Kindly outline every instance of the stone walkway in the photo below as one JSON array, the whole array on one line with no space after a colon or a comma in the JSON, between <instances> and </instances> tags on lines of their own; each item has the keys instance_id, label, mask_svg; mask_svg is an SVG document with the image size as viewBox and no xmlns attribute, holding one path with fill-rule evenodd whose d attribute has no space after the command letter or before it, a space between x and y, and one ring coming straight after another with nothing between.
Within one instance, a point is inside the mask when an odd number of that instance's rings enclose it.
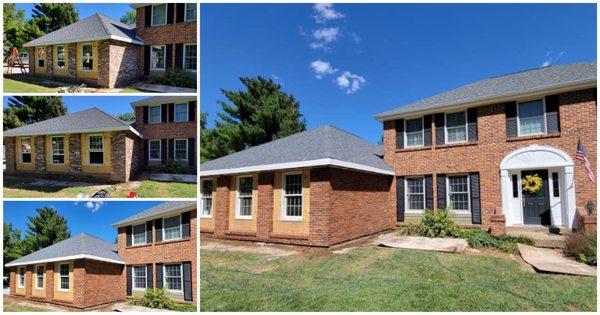
<instances>
[{"instance_id":1,"label":"stone walkway","mask_svg":"<svg viewBox=\"0 0 600 315\"><path fill-rule=\"evenodd\" d=\"M156 309L140 306L131 305L125 302L115 303L113 309L118 312L168 312L171 310L160 309Z\"/></svg>"},{"instance_id":2,"label":"stone walkway","mask_svg":"<svg viewBox=\"0 0 600 315\"><path fill-rule=\"evenodd\" d=\"M576 261L566 257L563 254L556 250L535 247L522 244L518 244L519 251L522 257L525 261L533 266L536 270L544 272L578 275L587 276L596 276L597 272L596 268Z\"/></svg>"},{"instance_id":3,"label":"stone walkway","mask_svg":"<svg viewBox=\"0 0 600 315\"><path fill-rule=\"evenodd\" d=\"M148 92L169 93L196 93L196 89L170 86L154 84L142 83L141 82L132 85L132 87L139 90L143 90Z\"/></svg>"},{"instance_id":4,"label":"stone walkway","mask_svg":"<svg viewBox=\"0 0 600 315\"><path fill-rule=\"evenodd\" d=\"M379 245L387 247L402 249L407 249L422 250L455 253L459 253L464 252L468 245L467 241L464 239L448 238L432 238L413 236L398 236L396 232L386 234L382 235L374 241Z\"/></svg>"},{"instance_id":5,"label":"stone walkway","mask_svg":"<svg viewBox=\"0 0 600 315\"><path fill-rule=\"evenodd\" d=\"M149 173L145 172L140 176L143 178L147 178L158 181L171 182L197 183L197 176L193 174L179 174L157 173Z\"/></svg>"}]
</instances>

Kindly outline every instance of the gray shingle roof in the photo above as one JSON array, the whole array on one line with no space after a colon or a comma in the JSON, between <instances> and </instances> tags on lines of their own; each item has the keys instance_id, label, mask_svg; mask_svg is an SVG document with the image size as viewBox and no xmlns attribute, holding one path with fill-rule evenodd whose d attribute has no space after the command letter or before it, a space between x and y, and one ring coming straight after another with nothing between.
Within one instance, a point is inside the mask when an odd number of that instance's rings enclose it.
<instances>
[{"instance_id":1,"label":"gray shingle roof","mask_svg":"<svg viewBox=\"0 0 600 315\"><path fill-rule=\"evenodd\" d=\"M7 263L6 266L14 266L31 264L45 262L58 261L65 260L66 257L86 255L84 258L97 260L108 261L125 264L124 259L117 254L117 248L116 244L111 244L101 239L85 233L82 233L62 241Z\"/></svg>"},{"instance_id":2,"label":"gray shingle roof","mask_svg":"<svg viewBox=\"0 0 600 315\"><path fill-rule=\"evenodd\" d=\"M168 201L131 216L112 225L113 227L117 227L145 220L162 216L183 209L197 205L195 201Z\"/></svg>"},{"instance_id":3,"label":"gray shingle roof","mask_svg":"<svg viewBox=\"0 0 600 315\"><path fill-rule=\"evenodd\" d=\"M382 151L381 147L342 130L328 125L299 133L263 144L210 161L200 164L200 176L206 176L220 174L247 172L242 168L273 166L265 169L276 169L295 168L297 163L304 164L308 161L329 159L353 164L347 166L351 168L389 174L393 174L392 169L381 159ZM307 166L334 165L334 164L324 163ZM282 163L293 163L295 164L280 167Z\"/></svg>"},{"instance_id":4,"label":"gray shingle roof","mask_svg":"<svg viewBox=\"0 0 600 315\"><path fill-rule=\"evenodd\" d=\"M67 115L53 118L35 123L4 131L4 136L27 136L71 133L90 132L125 130L131 130L135 133L140 134L132 128L130 124L124 122L112 116L97 108L93 108Z\"/></svg>"},{"instance_id":5,"label":"gray shingle roof","mask_svg":"<svg viewBox=\"0 0 600 315\"><path fill-rule=\"evenodd\" d=\"M375 115L377 119L383 120L406 114L464 104L477 101L492 100L505 97L541 91L568 86L596 82L596 62L583 62L566 65L558 65L539 68L504 75L485 79L415 102Z\"/></svg>"},{"instance_id":6,"label":"gray shingle roof","mask_svg":"<svg viewBox=\"0 0 600 315\"><path fill-rule=\"evenodd\" d=\"M24 44L24 47L81 42L97 40L112 39L139 44L143 44L142 40L136 36L136 32L135 28L98 13L69 25Z\"/></svg>"}]
</instances>

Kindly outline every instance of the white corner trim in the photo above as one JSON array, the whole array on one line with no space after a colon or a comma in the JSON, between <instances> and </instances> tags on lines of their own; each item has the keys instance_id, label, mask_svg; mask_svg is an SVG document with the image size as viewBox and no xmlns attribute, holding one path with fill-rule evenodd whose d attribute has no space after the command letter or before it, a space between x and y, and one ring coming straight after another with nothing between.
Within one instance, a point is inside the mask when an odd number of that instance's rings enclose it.
<instances>
[{"instance_id":1,"label":"white corner trim","mask_svg":"<svg viewBox=\"0 0 600 315\"><path fill-rule=\"evenodd\" d=\"M6 267L21 266L53 262L82 259L87 259L108 262L118 264L125 265L125 262L97 256L93 255L83 254L78 255L66 256L45 259L30 261L22 263L18 263L10 262L5 265Z\"/></svg>"}]
</instances>

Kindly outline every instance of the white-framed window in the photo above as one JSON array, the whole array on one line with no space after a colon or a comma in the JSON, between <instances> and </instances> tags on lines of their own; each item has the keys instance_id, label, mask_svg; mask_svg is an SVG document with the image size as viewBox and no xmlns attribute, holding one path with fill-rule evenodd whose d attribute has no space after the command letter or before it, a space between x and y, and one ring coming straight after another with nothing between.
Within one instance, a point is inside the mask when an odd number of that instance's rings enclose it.
<instances>
[{"instance_id":1,"label":"white-framed window","mask_svg":"<svg viewBox=\"0 0 600 315\"><path fill-rule=\"evenodd\" d=\"M81 49L82 47L82 70L87 71L92 71L93 69L94 64L93 45L91 44L82 44Z\"/></svg>"},{"instance_id":2,"label":"white-framed window","mask_svg":"<svg viewBox=\"0 0 600 315\"><path fill-rule=\"evenodd\" d=\"M521 136L541 134L546 133L546 126L545 103L544 99L521 102L517 102L518 135Z\"/></svg>"},{"instance_id":3,"label":"white-framed window","mask_svg":"<svg viewBox=\"0 0 600 315\"><path fill-rule=\"evenodd\" d=\"M65 46L63 45L58 45L60 46L56 46L56 66L59 68L65 68L66 64L66 59Z\"/></svg>"},{"instance_id":4,"label":"white-framed window","mask_svg":"<svg viewBox=\"0 0 600 315\"><path fill-rule=\"evenodd\" d=\"M407 211L410 212L422 212L425 208L425 184L424 177L406 177L405 180L405 188Z\"/></svg>"},{"instance_id":5,"label":"white-framed window","mask_svg":"<svg viewBox=\"0 0 600 315\"><path fill-rule=\"evenodd\" d=\"M448 113L445 114L445 143L451 143L466 142L468 137L467 126L467 111L460 111L462 112Z\"/></svg>"},{"instance_id":6,"label":"white-framed window","mask_svg":"<svg viewBox=\"0 0 600 315\"><path fill-rule=\"evenodd\" d=\"M164 70L165 68L166 50L166 46L164 45L154 45L156 46L151 46L151 58L150 69L153 70Z\"/></svg>"},{"instance_id":7,"label":"white-framed window","mask_svg":"<svg viewBox=\"0 0 600 315\"><path fill-rule=\"evenodd\" d=\"M88 139L89 153L89 165L103 165L104 161L103 139L103 135L90 135Z\"/></svg>"},{"instance_id":8,"label":"white-framed window","mask_svg":"<svg viewBox=\"0 0 600 315\"><path fill-rule=\"evenodd\" d=\"M23 163L28 164L32 162L31 138L24 138L20 139L20 153L21 163Z\"/></svg>"},{"instance_id":9,"label":"white-framed window","mask_svg":"<svg viewBox=\"0 0 600 315\"><path fill-rule=\"evenodd\" d=\"M44 47L39 47L36 49L36 53L37 67L43 68L44 66L45 68L45 51Z\"/></svg>"},{"instance_id":10,"label":"white-framed window","mask_svg":"<svg viewBox=\"0 0 600 315\"><path fill-rule=\"evenodd\" d=\"M36 281L35 288L38 289L43 289L44 285L44 277L45 269L43 265L40 265L36 266Z\"/></svg>"},{"instance_id":11,"label":"white-framed window","mask_svg":"<svg viewBox=\"0 0 600 315\"><path fill-rule=\"evenodd\" d=\"M195 44L186 44L182 47L184 47L183 56L184 56L183 61L183 68L186 70L192 71L196 71L197 67L197 45Z\"/></svg>"},{"instance_id":12,"label":"white-framed window","mask_svg":"<svg viewBox=\"0 0 600 315\"><path fill-rule=\"evenodd\" d=\"M24 266L23 267L19 267L19 274L18 287L20 288L24 288L25 286L25 280L26 270Z\"/></svg>"},{"instance_id":13,"label":"white-framed window","mask_svg":"<svg viewBox=\"0 0 600 315\"><path fill-rule=\"evenodd\" d=\"M301 172L296 172L294 173L289 173L283 174L282 183L282 220L301 221L303 216L302 209L302 202L303 180Z\"/></svg>"},{"instance_id":14,"label":"white-framed window","mask_svg":"<svg viewBox=\"0 0 600 315\"><path fill-rule=\"evenodd\" d=\"M250 176L239 176L237 179L237 189L236 196L237 194L236 211L236 219L252 219L252 204L253 182L253 178L250 174Z\"/></svg>"},{"instance_id":15,"label":"white-framed window","mask_svg":"<svg viewBox=\"0 0 600 315\"><path fill-rule=\"evenodd\" d=\"M174 107L174 121L177 122L183 122L188 121L188 104L186 103L181 103L179 104L175 104Z\"/></svg>"},{"instance_id":16,"label":"white-framed window","mask_svg":"<svg viewBox=\"0 0 600 315\"><path fill-rule=\"evenodd\" d=\"M405 148L416 147L420 147L424 145L424 128L423 123L424 125L423 117L404 120L405 128Z\"/></svg>"},{"instance_id":17,"label":"white-framed window","mask_svg":"<svg viewBox=\"0 0 600 315\"><path fill-rule=\"evenodd\" d=\"M63 164L65 163L64 154L64 137L60 136L62 137L52 137L51 140L51 158L52 164Z\"/></svg>"},{"instance_id":18,"label":"white-framed window","mask_svg":"<svg viewBox=\"0 0 600 315\"><path fill-rule=\"evenodd\" d=\"M146 227L146 223L141 223L143 224L139 224L132 227L132 236L133 238L132 243L133 245L146 244L147 242Z\"/></svg>"},{"instance_id":19,"label":"white-framed window","mask_svg":"<svg viewBox=\"0 0 600 315\"><path fill-rule=\"evenodd\" d=\"M200 216L206 218L212 218L212 211L213 195L214 184L213 180L201 180L201 211Z\"/></svg>"},{"instance_id":20,"label":"white-framed window","mask_svg":"<svg viewBox=\"0 0 600 315\"><path fill-rule=\"evenodd\" d=\"M180 161L187 161L188 157L188 140L186 139L174 139L174 159Z\"/></svg>"},{"instance_id":21,"label":"white-framed window","mask_svg":"<svg viewBox=\"0 0 600 315\"><path fill-rule=\"evenodd\" d=\"M171 291L179 292L183 292L183 271L182 264L164 264L164 282L166 290Z\"/></svg>"},{"instance_id":22,"label":"white-framed window","mask_svg":"<svg viewBox=\"0 0 600 315\"><path fill-rule=\"evenodd\" d=\"M182 233L181 228L182 230L181 215L177 215L172 217L167 218L163 218L163 241L173 240L181 238Z\"/></svg>"},{"instance_id":23,"label":"white-framed window","mask_svg":"<svg viewBox=\"0 0 600 315\"><path fill-rule=\"evenodd\" d=\"M184 20L185 22L194 21L197 19L196 10L196 3L186 3L185 6L185 15Z\"/></svg>"},{"instance_id":24,"label":"white-framed window","mask_svg":"<svg viewBox=\"0 0 600 315\"><path fill-rule=\"evenodd\" d=\"M156 124L161 123L162 119L161 107L160 105L158 106L149 106L148 111L148 123L151 124Z\"/></svg>"},{"instance_id":25,"label":"white-framed window","mask_svg":"<svg viewBox=\"0 0 600 315\"><path fill-rule=\"evenodd\" d=\"M454 211L465 212L470 212L470 198L469 179L468 175L452 175L447 177L447 198L449 207Z\"/></svg>"},{"instance_id":26,"label":"white-framed window","mask_svg":"<svg viewBox=\"0 0 600 315\"><path fill-rule=\"evenodd\" d=\"M161 140L149 140L148 143L148 159L152 161L160 161L161 159Z\"/></svg>"},{"instance_id":27,"label":"white-framed window","mask_svg":"<svg viewBox=\"0 0 600 315\"><path fill-rule=\"evenodd\" d=\"M146 275L147 267L145 266L134 266L132 268L133 270L132 274L133 280L132 278L133 288L135 290L146 290L147 286L147 273Z\"/></svg>"},{"instance_id":28,"label":"white-framed window","mask_svg":"<svg viewBox=\"0 0 600 315\"><path fill-rule=\"evenodd\" d=\"M156 26L165 25L167 21L167 4L159 4L155 5L152 5L151 16L151 26Z\"/></svg>"},{"instance_id":29,"label":"white-framed window","mask_svg":"<svg viewBox=\"0 0 600 315\"><path fill-rule=\"evenodd\" d=\"M59 282L60 282L59 286L59 290L62 291L69 291L70 289L70 268L69 264L60 264L59 267Z\"/></svg>"}]
</instances>

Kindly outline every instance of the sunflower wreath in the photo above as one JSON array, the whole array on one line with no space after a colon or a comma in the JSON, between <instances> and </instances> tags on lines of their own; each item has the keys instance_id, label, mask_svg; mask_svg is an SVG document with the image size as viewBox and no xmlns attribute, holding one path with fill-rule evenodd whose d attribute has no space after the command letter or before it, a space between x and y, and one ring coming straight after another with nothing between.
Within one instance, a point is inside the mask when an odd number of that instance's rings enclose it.
<instances>
[{"instance_id":1,"label":"sunflower wreath","mask_svg":"<svg viewBox=\"0 0 600 315\"><path fill-rule=\"evenodd\" d=\"M525 176L522 180L522 184L524 192L534 193L540 190L541 189L543 184L542 179L538 174L533 174L535 175L529 175Z\"/></svg>"}]
</instances>

